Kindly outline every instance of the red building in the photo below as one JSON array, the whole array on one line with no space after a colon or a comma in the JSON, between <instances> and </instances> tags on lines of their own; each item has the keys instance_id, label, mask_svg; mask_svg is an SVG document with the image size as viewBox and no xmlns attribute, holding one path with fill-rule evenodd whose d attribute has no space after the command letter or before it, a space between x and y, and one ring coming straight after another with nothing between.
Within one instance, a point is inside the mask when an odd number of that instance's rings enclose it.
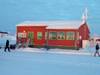
<instances>
[{"instance_id":1,"label":"red building","mask_svg":"<svg viewBox=\"0 0 100 75\"><path fill-rule=\"evenodd\" d=\"M90 37L90 32L87 22L77 21L26 21L22 23L21 23L15 26L17 26L17 38L18 36L17 40L17 42L19 38L21 38L25 39L26 42L29 38L30 38L34 40L33 43L32 45L31 43L31 46L36 47L40 47L55 48L63 48L74 49L78 49L80 48L82 44L82 40L88 40Z\"/></svg>"}]
</instances>

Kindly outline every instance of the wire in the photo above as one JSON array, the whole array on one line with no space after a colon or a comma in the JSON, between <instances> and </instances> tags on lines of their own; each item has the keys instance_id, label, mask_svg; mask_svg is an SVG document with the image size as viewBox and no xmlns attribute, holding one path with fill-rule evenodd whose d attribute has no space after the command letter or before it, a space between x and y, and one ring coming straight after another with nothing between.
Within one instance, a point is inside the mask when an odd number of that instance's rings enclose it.
<instances>
[{"instance_id":1,"label":"wire","mask_svg":"<svg viewBox=\"0 0 100 75\"><path fill-rule=\"evenodd\" d=\"M100 24L87 24L90 25L100 25Z\"/></svg>"},{"instance_id":2,"label":"wire","mask_svg":"<svg viewBox=\"0 0 100 75\"><path fill-rule=\"evenodd\" d=\"M100 17L86 17L89 18L100 18Z\"/></svg>"}]
</instances>

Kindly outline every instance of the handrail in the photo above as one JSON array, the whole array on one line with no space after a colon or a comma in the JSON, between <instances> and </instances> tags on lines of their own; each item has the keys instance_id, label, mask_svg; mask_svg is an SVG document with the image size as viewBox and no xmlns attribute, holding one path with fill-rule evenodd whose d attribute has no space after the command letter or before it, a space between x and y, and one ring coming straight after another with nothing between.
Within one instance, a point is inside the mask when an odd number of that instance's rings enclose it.
<instances>
[{"instance_id":1,"label":"handrail","mask_svg":"<svg viewBox=\"0 0 100 75\"><path fill-rule=\"evenodd\" d=\"M19 39L16 49L18 49L22 44L22 47L26 48L27 47L28 47L30 43L32 38L30 38L25 42L27 43L22 43L22 41L23 40Z\"/></svg>"}]
</instances>

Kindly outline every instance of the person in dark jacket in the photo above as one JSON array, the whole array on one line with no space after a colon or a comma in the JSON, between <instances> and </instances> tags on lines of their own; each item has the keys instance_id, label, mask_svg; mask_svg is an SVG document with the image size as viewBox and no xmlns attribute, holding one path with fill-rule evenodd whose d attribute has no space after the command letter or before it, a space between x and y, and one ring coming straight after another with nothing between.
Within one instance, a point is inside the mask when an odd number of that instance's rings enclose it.
<instances>
[{"instance_id":1,"label":"person in dark jacket","mask_svg":"<svg viewBox=\"0 0 100 75\"><path fill-rule=\"evenodd\" d=\"M6 52L7 47L9 52L10 52L9 47L9 40L6 41L6 46L4 51Z\"/></svg>"},{"instance_id":2,"label":"person in dark jacket","mask_svg":"<svg viewBox=\"0 0 100 75\"><path fill-rule=\"evenodd\" d=\"M96 56L97 53L100 58L100 56L98 51L99 49L99 44L97 42L96 49L94 56Z\"/></svg>"}]
</instances>

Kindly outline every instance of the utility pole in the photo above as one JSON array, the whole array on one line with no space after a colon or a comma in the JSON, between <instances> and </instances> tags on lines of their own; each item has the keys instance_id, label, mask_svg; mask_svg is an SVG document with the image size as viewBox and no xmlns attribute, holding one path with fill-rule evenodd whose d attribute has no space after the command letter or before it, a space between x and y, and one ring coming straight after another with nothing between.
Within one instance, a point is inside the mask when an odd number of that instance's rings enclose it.
<instances>
[{"instance_id":1,"label":"utility pole","mask_svg":"<svg viewBox=\"0 0 100 75\"><path fill-rule=\"evenodd\" d=\"M86 6L85 15L85 20L87 21L88 16L87 18L87 13L88 11Z\"/></svg>"},{"instance_id":2,"label":"utility pole","mask_svg":"<svg viewBox=\"0 0 100 75\"><path fill-rule=\"evenodd\" d=\"M100 17L87 17L87 12L88 14L87 6L86 9L84 13L83 14L82 18L81 18L83 22L85 20L84 33L84 40L86 40L86 28L87 24L86 26L87 18L100 18ZM100 25L100 24L88 24L91 25ZM85 17L84 15L85 12Z\"/></svg>"}]
</instances>

